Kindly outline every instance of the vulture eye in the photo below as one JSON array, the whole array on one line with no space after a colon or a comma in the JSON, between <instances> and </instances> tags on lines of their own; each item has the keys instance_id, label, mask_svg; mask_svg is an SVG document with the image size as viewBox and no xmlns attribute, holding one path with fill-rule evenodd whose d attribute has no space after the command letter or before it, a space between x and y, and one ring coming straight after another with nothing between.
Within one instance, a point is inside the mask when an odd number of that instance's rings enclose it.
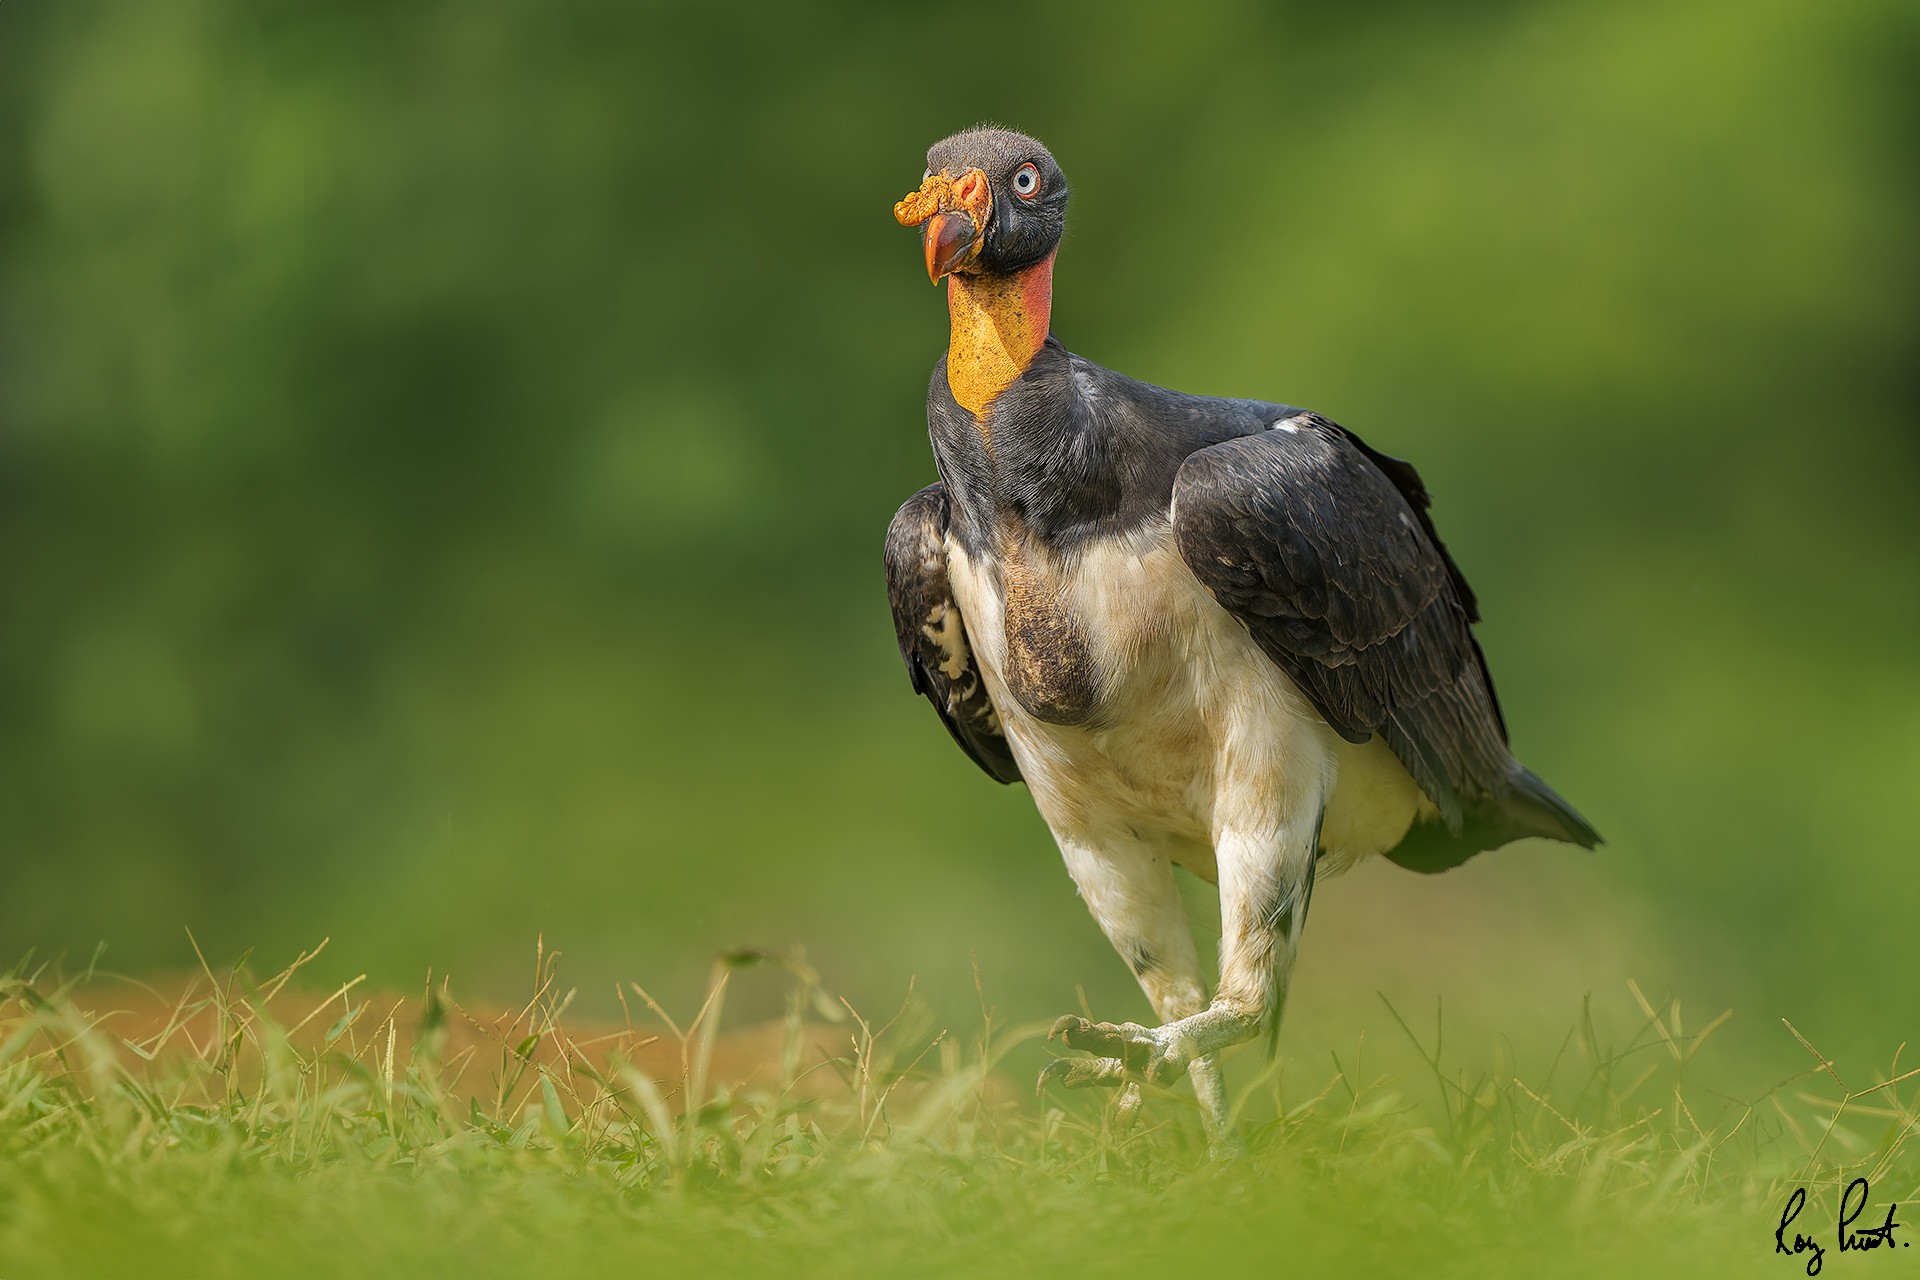
<instances>
[{"instance_id":1,"label":"vulture eye","mask_svg":"<svg viewBox=\"0 0 1920 1280\"><path fill-rule=\"evenodd\" d=\"M1035 165L1028 163L1020 167L1013 175L1012 184L1016 193L1024 199L1030 199L1037 193L1040 183L1038 171Z\"/></svg>"}]
</instances>

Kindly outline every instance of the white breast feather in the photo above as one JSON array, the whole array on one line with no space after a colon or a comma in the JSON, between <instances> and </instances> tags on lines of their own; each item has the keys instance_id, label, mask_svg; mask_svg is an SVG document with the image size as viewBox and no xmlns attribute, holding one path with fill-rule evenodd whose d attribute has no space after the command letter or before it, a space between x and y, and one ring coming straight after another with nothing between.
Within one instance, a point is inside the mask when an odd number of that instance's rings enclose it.
<instances>
[{"instance_id":1,"label":"white breast feather","mask_svg":"<svg viewBox=\"0 0 1920 1280\"><path fill-rule=\"evenodd\" d=\"M1260 650L1246 630L1212 599L1180 558L1167 523L1159 521L1127 539L1098 543L1065 562L1029 553L1027 565L1044 567L1092 651L1103 708L1097 727L1060 726L1037 720L1010 695L1003 675L1006 650L1004 603L985 567L974 564L956 542L949 542L949 573L977 663L1021 772L1057 838L1086 843L1147 840L1206 878L1213 879L1213 844L1221 831L1275 822L1330 791L1322 832L1323 870L1331 873L1397 844L1416 815L1433 809L1383 741L1352 745L1333 732L1289 677Z\"/></svg>"}]
</instances>

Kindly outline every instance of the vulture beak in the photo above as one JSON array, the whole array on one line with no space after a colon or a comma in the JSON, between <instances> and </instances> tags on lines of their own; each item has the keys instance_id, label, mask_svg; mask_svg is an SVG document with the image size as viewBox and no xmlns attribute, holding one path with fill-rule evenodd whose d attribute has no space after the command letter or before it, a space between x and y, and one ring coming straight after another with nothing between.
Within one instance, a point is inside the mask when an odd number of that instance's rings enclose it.
<instances>
[{"instance_id":1,"label":"vulture beak","mask_svg":"<svg viewBox=\"0 0 1920 1280\"><path fill-rule=\"evenodd\" d=\"M943 276L969 266L980 251L991 210L991 190L983 172L976 168L955 179L945 172L928 175L920 187L894 206L894 217L904 226L922 226L926 265L930 281L937 283Z\"/></svg>"}]
</instances>

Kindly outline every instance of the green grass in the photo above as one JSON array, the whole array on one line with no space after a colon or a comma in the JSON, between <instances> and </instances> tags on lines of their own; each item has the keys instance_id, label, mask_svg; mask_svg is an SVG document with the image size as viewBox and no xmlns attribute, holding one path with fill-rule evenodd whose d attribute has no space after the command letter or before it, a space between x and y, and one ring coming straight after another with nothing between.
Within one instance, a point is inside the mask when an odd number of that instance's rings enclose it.
<instances>
[{"instance_id":1,"label":"green grass","mask_svg":"<svg viewBox=\"0 0 1920 1280\"><path fill-rule=\"evenodd\" d=\"M803 965L748 953L720 960L704 1007L678 1019L629 984L632 1021L657 1028L679 1070L652 1078L573 1030L550 956L526 1005L477 1026L442 987L403 1004L362 998L354 983L287 1008L301 961L263 981L241 965L188 986L165 1025L127 1037L75 996L100 991L100 977L22 964L0 982L0 1275L518 1275L594 1269L619 1274L937 1275L1016 1274L1803 1274L1803 1261L1771 1256L1780 1207L1793 1185L1813 1184L1802 1221L1831 1243L1838 1188L1857 1175L1872 1179L1875 1224L1889 1201L1920 1197L1920 1071L1856 1072L1809 1053L1807 1071L1753 1097L1730 1096L1707 1083L1720 1019L1694 1030L1632 991L1639 1016L1612 1030L1588 1009L1540 1071L1523 1078L1503 1045L1463 1056L1395 1011L1399 1042L1359 1045L1325 1063L1254 1067L1239 1092L1250 1154L1226 1165L1207 1161L1194 1108L1181 1091L1152 1095L1132 1133L1114 1133L1101 1096L1030 1096L1038 1029L998 1026L986 1003L974 1027L939 1032L911 999L887 1020L867 1020L830 996ZM744 966L781 963L791 986L779 1065L764 1085L740 1088L713 1069L729 987ZM1829 1251L1823 1275L1895 1274L1886 1261Z\"/></svg>"}]
</instances>

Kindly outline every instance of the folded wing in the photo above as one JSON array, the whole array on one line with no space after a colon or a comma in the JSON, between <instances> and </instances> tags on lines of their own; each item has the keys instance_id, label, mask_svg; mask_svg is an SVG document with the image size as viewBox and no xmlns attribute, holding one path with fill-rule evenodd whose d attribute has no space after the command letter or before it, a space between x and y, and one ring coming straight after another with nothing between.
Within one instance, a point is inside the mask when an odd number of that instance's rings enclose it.
<instances>
[{"instance_id":1,"label":"folded wing","mask_svg":"<svg viewBox=\"0 0 1920 1280\"><path fill-rule=\"evenodd\" d=\"M1427 493L1411 465L1372 451L1349 433L1315 414L1299 413L1265 431L1203 448L1186 459L1175 480L1173 503L1175 540L1187 565L1344 738L1361 743L1378 732L1439 811L1445 831L1414 832L1395 858L1428 871L1525 835L1541 835L1591 846L1598 838L1570 808L1513 758L1486 664L1470 627L1478 618L1473 594L1430 525Z\"/></svg>"},{"instance_id":2,"label":"folded wing","mask_svg":"<svg viewBox=\"0 0 1920 1280\"><path fill-rule=\"evenodd\" d=\"M956 742L986 773L1004 784L1020 780L1020 774L980 676L948 576L945 540L949 509L945 486L936 483L918 492L899 509L888 530L885 555L889 594L899 646L914 690L927 698Z\"/></svg>"}]
</instances>

